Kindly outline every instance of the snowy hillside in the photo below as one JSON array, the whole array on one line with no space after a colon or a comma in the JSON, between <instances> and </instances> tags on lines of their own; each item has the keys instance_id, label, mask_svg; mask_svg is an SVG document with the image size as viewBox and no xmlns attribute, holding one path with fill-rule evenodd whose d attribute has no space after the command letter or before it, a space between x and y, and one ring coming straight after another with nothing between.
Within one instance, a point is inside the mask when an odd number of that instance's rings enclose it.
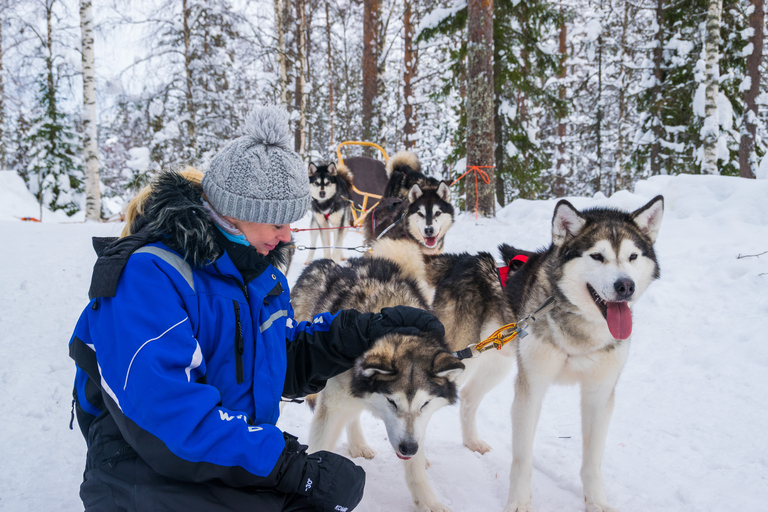
<instances>
[{"instance_id":1,"label":"snowy hillside","mask_svg":"<svg viewBox=\"0 0 768 512\"><path fill-rule=\"evenodd\" d=\"M715 176L655 177L639 183L634 193L620 192L609 198L569 198L577 208L606 204L634 210L659 193L665 195L665 213L657 245L662 275L635 307L631 355L620 381L603 464L608 501L623 512L762 511L768 507L768 409L765 397L768 378L768 182ZM69 431L73 365L67 354L67 343L80 310L85 306L94 257L90 236L117 236L123 225L43 222L24 223L15 218L35 214L24 209L19 189L0 185L0 362L2 425L0 429L0 509L11 512L83 510L78 497L86 446L77 427ZM506 501L511 453L511 409L514 375L510 375L480 406L478 422L482 438L495 448L482 456L465 449L460 441L458 407L444 408L434 415L426 436L430 479L439 497L455 511L501 511ZM579 395L575 387L554 387L546 396L534 448L533 504L538 512L574 512L583 510L579 473L581 454ZM502 241L531 250L549 243L551 215L556 201L519 201L501 210L496 219L476 219L464 214L447 236L446 252L492 250ZM363 417L368 441L379 453L373 461L357 460L368 474L367 492L359 510L366 512L414 511L401 465L389 445L383 425L371 416ZM278 426L306 440L311 412L303 405L288 404ZM306 254L298 251L288 277L293 284L302 270ZM298 244L309 244L309 235L305 231L297 235ZM350 234L346 245L359 245L360 234ZM308 227L308 217L295 226Z\"/></svg>"}]
</instances>

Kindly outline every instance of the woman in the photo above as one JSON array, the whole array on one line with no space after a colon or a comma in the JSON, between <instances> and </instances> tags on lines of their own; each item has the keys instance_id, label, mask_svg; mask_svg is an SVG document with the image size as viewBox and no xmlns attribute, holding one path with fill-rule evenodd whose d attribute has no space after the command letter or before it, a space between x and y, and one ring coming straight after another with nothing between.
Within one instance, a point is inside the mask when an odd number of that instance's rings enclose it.
<instances>
[{"instance_id":1,"label":"woman","mask_svg":"<svg viewBox=\"0 0 768 512\"><path fill-rule=\"evenodd\" d=\"M89 449L80 494L87 511L156 510L350 511L362 500L365 472L344 457L328 452L306 453L306 447L276 427L281 396L296 397L319 391L330 378L350 368L359 354L388 332L442 331L442 325L429 312L403 307L387 309L378 314L364 314L351 310L317 316L311 324L294 322L286 278L270 261L280 243L290 242L290 224L306 214L310 200L307 176L299 156L290 149L291 136L285 111L273 107L257 110L248 121L248 134L231 142L214 158L201 184L174 173L162 173L134 205L128 235L116 240L93 240L99 256L94 268L89 303L80 318L70 342L70 354L77 363L74 406Z\"/></svg>"}]
</instances>

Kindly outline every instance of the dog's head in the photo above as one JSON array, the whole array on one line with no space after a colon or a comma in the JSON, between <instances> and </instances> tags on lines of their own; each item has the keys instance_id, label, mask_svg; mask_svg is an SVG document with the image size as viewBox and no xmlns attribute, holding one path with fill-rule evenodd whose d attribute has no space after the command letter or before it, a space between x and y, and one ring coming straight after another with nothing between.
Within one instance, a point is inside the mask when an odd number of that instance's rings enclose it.
<instances>
[{"instance_id":1,"label":"dog's head","mask_svg":"<svg viewBox=\"0 0 768 512\"><path fill-rule=\"evenodd\" d=\"M661 223L663 211L663 196L658 196L632 214L609 208L595 208L579 212L568 201L562 200L556 206L552 223L552 238L560 263L554 275L554 284L570 303L575 306L586 319L606 327L614 339L628 339L632 329L631 307L651 282L659 277L660 273L653 246Z\"/></svg>"},{"instance_id":2,"label":"dog's head","mask_svg":"<svg viewBox=\"0 0 768 512\"><path fill-rule=\"evenodd\" d=\"M318 165L310 163L308 169L311 195L315 201L325 201L332 197L336 194L339 180L336 164L332 163L325 165Z\"/></svg>"},{"instance_id":3,"label":"dog's head","mask_svg":"<svg viewBox=\"0 0 768 512\"><path fill-rule=\"evenodd\" d=\"M398 457L405 460L409 459L417 453L431 415L440 408L457 401L457 390L455 380L464 368L464 364L449 352L443 340L432 335L409 335L391 334L382 338L355 363L351 387L354 395L364 399L385 424L390 442Z\"/></svg>"},{"instance_id":4,"label":"dog's head","mask_svg":"<svg viewBox=\"0 0 768 512\"><path fill-rule=\"evenodd\" d=\"M408 192L408 205L407 228L410 234L421 244L428 249L439 249L446 233L453 224L454 210L450 203L450 192L445 182L440 182L436 188L423 188L415 183Z\"/></svg>"}]
</instances>

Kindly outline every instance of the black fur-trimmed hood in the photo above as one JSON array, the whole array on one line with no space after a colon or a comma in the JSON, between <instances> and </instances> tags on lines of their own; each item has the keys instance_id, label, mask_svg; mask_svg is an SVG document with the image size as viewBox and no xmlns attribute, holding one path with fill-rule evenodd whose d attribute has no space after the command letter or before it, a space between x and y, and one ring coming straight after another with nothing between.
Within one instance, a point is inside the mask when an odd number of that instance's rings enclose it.
<instances>
[{"instance_id":1,"label":"black fur-trimmed hood","mask_svg":"<svg viewBox=\"0 0 768 512\"><path fill-rule=\"evenodd\" d=\"M221 250L216 241L216 228L213 220L202 202L202 188L175 172L163 172L153 182L152 189L144 205L144 214L135 219L131 228L132 233L141 233L149 239L160 241L184 257L187 262L194 267L201 267L221 256Z\"/></svg>"}]
</instances>

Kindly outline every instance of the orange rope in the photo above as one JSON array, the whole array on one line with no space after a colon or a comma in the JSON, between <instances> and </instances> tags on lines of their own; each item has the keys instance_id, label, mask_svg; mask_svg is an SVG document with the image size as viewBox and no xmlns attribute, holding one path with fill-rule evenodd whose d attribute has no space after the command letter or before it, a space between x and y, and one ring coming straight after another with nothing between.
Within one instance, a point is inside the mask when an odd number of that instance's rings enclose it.
<instances>
[{"instance_id":1,"label":"orange rope","mask_svg":"<svg viewBox=\"0 0 768 512\"><path fill-rule=\"evenodd\" d=\"M494 166L467 166L467 171L451 183L451 187L463 178L470 172L474 172L475 183L476 193L476 209L475 207L476 221L478 217L479 205L479 190L477 177L479 173L481 177L486 184L491 184L490 176L486 172L481 169L486 168L494 168Z\"/></svg>"}]
</instances>

